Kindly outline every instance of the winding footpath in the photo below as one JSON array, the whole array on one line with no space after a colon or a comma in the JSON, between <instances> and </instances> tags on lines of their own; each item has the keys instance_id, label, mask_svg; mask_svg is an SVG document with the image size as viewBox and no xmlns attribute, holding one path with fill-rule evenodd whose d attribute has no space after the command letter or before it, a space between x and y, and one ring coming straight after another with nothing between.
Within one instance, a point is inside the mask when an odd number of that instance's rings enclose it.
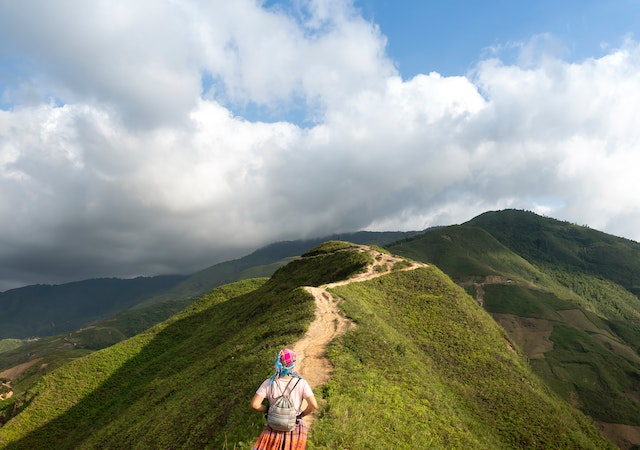
<instances>
[{"instance_id":1,"label":"winding footpath","mask_svg":"<svg viewBox=\"0 0 640 450\"><path fill-rule=\"evenodd\" d=\"M330 378L332 367L326 355L326 349L329 343L355 325L345 317L341 315L337 305L340 300L327 291L333 287L364 281L390 273L396 263L407 260L403 258L383 253L366 246L359 246L361 251L369 251L375 262L369 266L366 271L346 280L327 284L317 287L304 287L308 292L313 295L316 305L315 319L311 324L302 339L295 343L292 349L296 352L298 359L297 365L301 374L309 383L312 389L324 384ZM426 264L408 261L412 264L401 270L412 270L419 267L426 267ZM313 416L305 417L305 422L309 428L313 421Z\"/></svg>"}]
</instances>

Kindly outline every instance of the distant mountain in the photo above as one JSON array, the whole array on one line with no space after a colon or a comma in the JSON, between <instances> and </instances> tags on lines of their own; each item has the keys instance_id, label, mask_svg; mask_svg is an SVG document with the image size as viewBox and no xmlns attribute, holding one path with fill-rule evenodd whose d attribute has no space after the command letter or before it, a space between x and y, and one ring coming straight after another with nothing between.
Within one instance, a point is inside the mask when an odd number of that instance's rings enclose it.
<instances>
[{"instance_id":1,"label":"distant mountain","mask_svg":"<svg viewBox=\"0 0 640 450\"><path fill-rule=\"evenodd\" d=\"M250 410L248 403L260 382L270 373L275 352L301 338L316 315L314 299L302 286L345 280L377 261L354 245L333 242L320 247L277 270L269 280L254 279L221 286L170 319L130 339L68 363L45 376L24 394L17 393L4 410L6 423L0 429L0 446L8 450L47 448L122 449L139 448L250 448L264 425L263 415ZM588 418L558 397L532 373L526 359L502 328L470 297L435 266L403 271L400 264L390 273L371 280L336 287L329 290L343 300L338 304L356 325L331 344L328 354L333 366L332 378L315 392L322 406L309 436L312 448L420 448L531 449L569 448L592 449L613 449Z\"/></svg>"},{"instance_id":2,"label":"distant mountain","mask_svg":"<svg viewBox=\"0 0 640 450\"><path fill-rule=\"evenodd\" d=\"M181 276L158 276L156 277L141 277L133 279L118 279L114 278L96 279L57 285L35 285L14 289L0 293L0 339L54 335L75 330L92 322L106 318L118 312L132 307L148 297L171 288L187 277Z\"/></svg>"},{"instance_id":3,"label":"distant mountain","mask_svg":"<svg viewBox=\"0 0 640 450\"><path fill-rule=\"evenodd\" d=\"M640 271L640 244L587 228L522 211L507 210L486 213L464 224L432 230L389 246L392 252L436 265L460 285L486 309L526 354L533 369L563 398L594 418L612 439L623 448L640 444L640 299L636 296Z\"/></svg>"}]
</instances>

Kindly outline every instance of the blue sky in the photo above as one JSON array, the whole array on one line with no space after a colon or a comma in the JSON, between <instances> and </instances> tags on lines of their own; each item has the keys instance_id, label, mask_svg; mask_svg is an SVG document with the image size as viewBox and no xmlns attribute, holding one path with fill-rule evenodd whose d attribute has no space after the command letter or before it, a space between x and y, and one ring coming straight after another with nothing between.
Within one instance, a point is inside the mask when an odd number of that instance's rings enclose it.
<instances>
[{"instance_id":1,"label":"blue sky","mask_svg":"<svg viewBox=\"0 0 640 450\"><path fill-rule=\"evenodd\" d=\"M444 75L465 75L480 59L490 56L497 56L510 62L517 53L511 46L519 46L535 35L550 33L562 44L565 59L576 61L605 54L607 48L619 47L627 35L633 38L640 22L640 3L636 0L615 0L611 1L593 0L496 0L484 1L462 0L439 1L381 0L360 0L355 2L355 6L361 9L364 17L378 24L388 39L388 51L404 77L411 77L419 73L438 72Z\"/></svg>"},{"instance_id":2,"label":"blue sky","mask_svg":"<svg viewBox=\"0 0 640 450\"><path fill-rule=\"evenodd\" d=\"M270 242L361 230L412 230L464 222L485 211L509 208L525 209L639 241L640 108L640 2L636 0L592 1L509 1L233 0L114 0L94 2L29 0L0 3L0 216L0 291L25 284L65 282L95 277L191 273L215 263L244 255Z\"/></svg>"}]
</instances>

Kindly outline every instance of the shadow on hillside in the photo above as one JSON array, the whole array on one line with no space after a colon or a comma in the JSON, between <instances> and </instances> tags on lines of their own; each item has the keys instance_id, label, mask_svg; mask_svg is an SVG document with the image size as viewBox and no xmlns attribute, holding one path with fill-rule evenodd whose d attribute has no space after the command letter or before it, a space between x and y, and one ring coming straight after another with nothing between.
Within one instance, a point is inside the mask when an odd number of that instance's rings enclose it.
<instances>
[{"instance_id":1,"label":"shadow on hillside","mask_svg":"<svg viewBox=\"0 0 640 450\"><path fill-rule=\"evenodd\" d=\"M226 424L233 408L249 410L248 403L256 387L251 381L264 367L253 367L251 358L238 357L234 362L220 365L220 359L234 340L252 320L260 315L260 302L244 303L245 294L169 324L133 357L128 360L95 390L61 415L19 440L4 447L9 450L45 448L68 449L89 445L93 448L130 448L134 444L146 448L179 448L189 442L190 448L204 448L216 431ZM98 443L87 441L100 431L106 432L108 439ZM229 371L235 376L225 376L224 371ZM213 398L212 391L221 394Z\"/></svg>"}]
</instances>

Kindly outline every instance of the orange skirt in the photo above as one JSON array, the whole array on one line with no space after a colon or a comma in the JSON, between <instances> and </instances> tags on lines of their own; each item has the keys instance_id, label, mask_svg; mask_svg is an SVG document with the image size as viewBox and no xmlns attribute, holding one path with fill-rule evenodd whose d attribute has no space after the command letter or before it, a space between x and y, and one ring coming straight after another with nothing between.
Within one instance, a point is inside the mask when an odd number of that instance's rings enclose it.
<instances>
[{"instance_id":1,"label":"orange skirt","mask_svg":"<svg viewBox=\"0 0 640 450\"><path fill-rule=\"evenodd\" d=\"M293 431L283 432L275 431L266 426L253 446L253 450L305 450L307 441L307 428L301 420Z\"/></svg>"}]
</instances>

